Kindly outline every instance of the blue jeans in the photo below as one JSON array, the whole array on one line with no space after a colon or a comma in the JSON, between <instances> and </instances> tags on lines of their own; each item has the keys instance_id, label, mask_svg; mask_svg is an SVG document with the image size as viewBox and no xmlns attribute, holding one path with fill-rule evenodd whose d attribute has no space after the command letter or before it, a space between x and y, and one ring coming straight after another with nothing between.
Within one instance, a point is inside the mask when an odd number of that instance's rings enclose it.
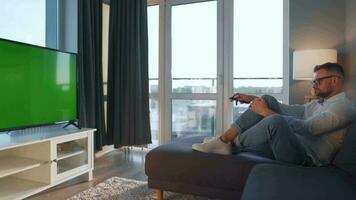
<instances>
[{"instance_id":1,"label":"blue jeans","mask_svg":"<svg viewBox=\"0 0 356 200\"><path fill-rule=\"evenodd\" d=\"M270 109L277 113L268 117L264 117L255 113L249 109L242 114L231 126L238 129L239 135L239 141L241 145L240 151L250 151L255 152L279 161L295 164L303 164L307 159L306 153L296 136L291 130L283 116L284 115L289 115L281 109L277 100L271 96L266 95L262 97L266 102ZM293 115L293 113L289 114Z\"/></svg>"}]
</instances>

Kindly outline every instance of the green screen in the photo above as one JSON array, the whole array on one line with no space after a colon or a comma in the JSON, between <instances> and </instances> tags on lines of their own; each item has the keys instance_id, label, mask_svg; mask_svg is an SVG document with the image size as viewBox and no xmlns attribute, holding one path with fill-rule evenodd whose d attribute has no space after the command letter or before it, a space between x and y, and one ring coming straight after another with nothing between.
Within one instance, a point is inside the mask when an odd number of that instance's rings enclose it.
<instances>
[{"instance_id":1,"label":"green screen","mask_svg":"<svg viewBox=\"0 0 356 200\"><path fill-rule=\"evenodd\" d=\"M0 126L0 130L39 125L76 119L76 58L74 54L66 53L39 47L4 40L0 40Z\"/></svg>"}]
</instances>

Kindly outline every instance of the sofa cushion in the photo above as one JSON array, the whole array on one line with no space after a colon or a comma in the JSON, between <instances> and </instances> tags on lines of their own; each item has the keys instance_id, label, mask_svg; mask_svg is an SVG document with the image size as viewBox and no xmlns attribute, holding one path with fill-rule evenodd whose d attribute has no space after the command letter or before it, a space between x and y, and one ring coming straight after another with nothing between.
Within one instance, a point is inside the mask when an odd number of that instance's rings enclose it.
<instances>
[{"instance_id":1,"label":"sofa cushion","mask_svg":"<svg viewBox=\"0 0 356 200\"><path fill-rule=\"evenodd\" d=\"M318 199L329 200L340 199L347 200L356 199L356 182L352 179L344 172L334 167L323 167L319 168L313 167L289 166L285 166L273 164L259 164L253 168L248 179L242 195L242 200L258 200L262 199L267 200L283 199L296 200L313 200Z\"/></svg>"},{"instance_id":2,"label":"sofa cushion","mask_svg":"<svg viewBox=\"0 0 356 200\"><path fill-rule=\"evenodd\" d=\"M148 176L150 187L150 180L180 184L195 185L206 188L210 187L222 190L227 190L242 191L246 180L250 171L255 164L260 163L272 163L276 161L249 153L243 153L235 155L220 155L216 154L199 152L192 150L191 146L195 143L201 143L204 137L205 136L193 136L179 139L172 143L160 146L152 150L146 155L145 168L146 175ZM175 191L175 188L170 188L170 191Z\"/></svg>"},{"instance_id":3,"label":"sofa cushion","mask_svg":"<svg viewBox=\"0 0 356 200\"><path fill-rule=\"evenodd\" d=\"M344 170L354 177L355 179L356 177L356 120L349 128L345 139L343 144L340 149L333 162L334 165Z\"/></svg>"}]
</instances>

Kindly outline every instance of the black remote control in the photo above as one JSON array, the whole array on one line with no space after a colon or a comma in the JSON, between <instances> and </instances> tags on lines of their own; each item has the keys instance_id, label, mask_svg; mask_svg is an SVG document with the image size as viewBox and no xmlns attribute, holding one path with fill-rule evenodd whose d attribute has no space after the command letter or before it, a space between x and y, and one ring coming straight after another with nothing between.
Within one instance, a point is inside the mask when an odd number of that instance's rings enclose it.
<instances>
[{"instance_id":1,"label":"black remote control","mask_svg":"<svg viewBox=\"0 0 356 200\"><path fill-rule=\"evenodd\" d=\"M242 101L234 98L234 96L230 97L229 98L231 102L235 100L236 102L237 104L237 102L249 104L251 102L246 101Z\"/></svg>"}]
</instances>

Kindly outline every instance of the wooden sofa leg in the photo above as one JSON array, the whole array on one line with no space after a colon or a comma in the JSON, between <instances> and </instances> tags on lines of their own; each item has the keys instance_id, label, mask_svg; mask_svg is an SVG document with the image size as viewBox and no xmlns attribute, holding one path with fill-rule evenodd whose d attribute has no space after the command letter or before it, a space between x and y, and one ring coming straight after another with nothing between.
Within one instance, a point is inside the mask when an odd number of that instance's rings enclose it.
<instances>
[{"instance_id":1,"label":"wooden sofa leg","mask_svg":"<svg viewBox=\"0 0 356 200\"><path fill-rule=\"evenodd\" d=\"M157 200L163 200L163 191L161 190L157 190Z\"/></svg>"}]
</instances>

